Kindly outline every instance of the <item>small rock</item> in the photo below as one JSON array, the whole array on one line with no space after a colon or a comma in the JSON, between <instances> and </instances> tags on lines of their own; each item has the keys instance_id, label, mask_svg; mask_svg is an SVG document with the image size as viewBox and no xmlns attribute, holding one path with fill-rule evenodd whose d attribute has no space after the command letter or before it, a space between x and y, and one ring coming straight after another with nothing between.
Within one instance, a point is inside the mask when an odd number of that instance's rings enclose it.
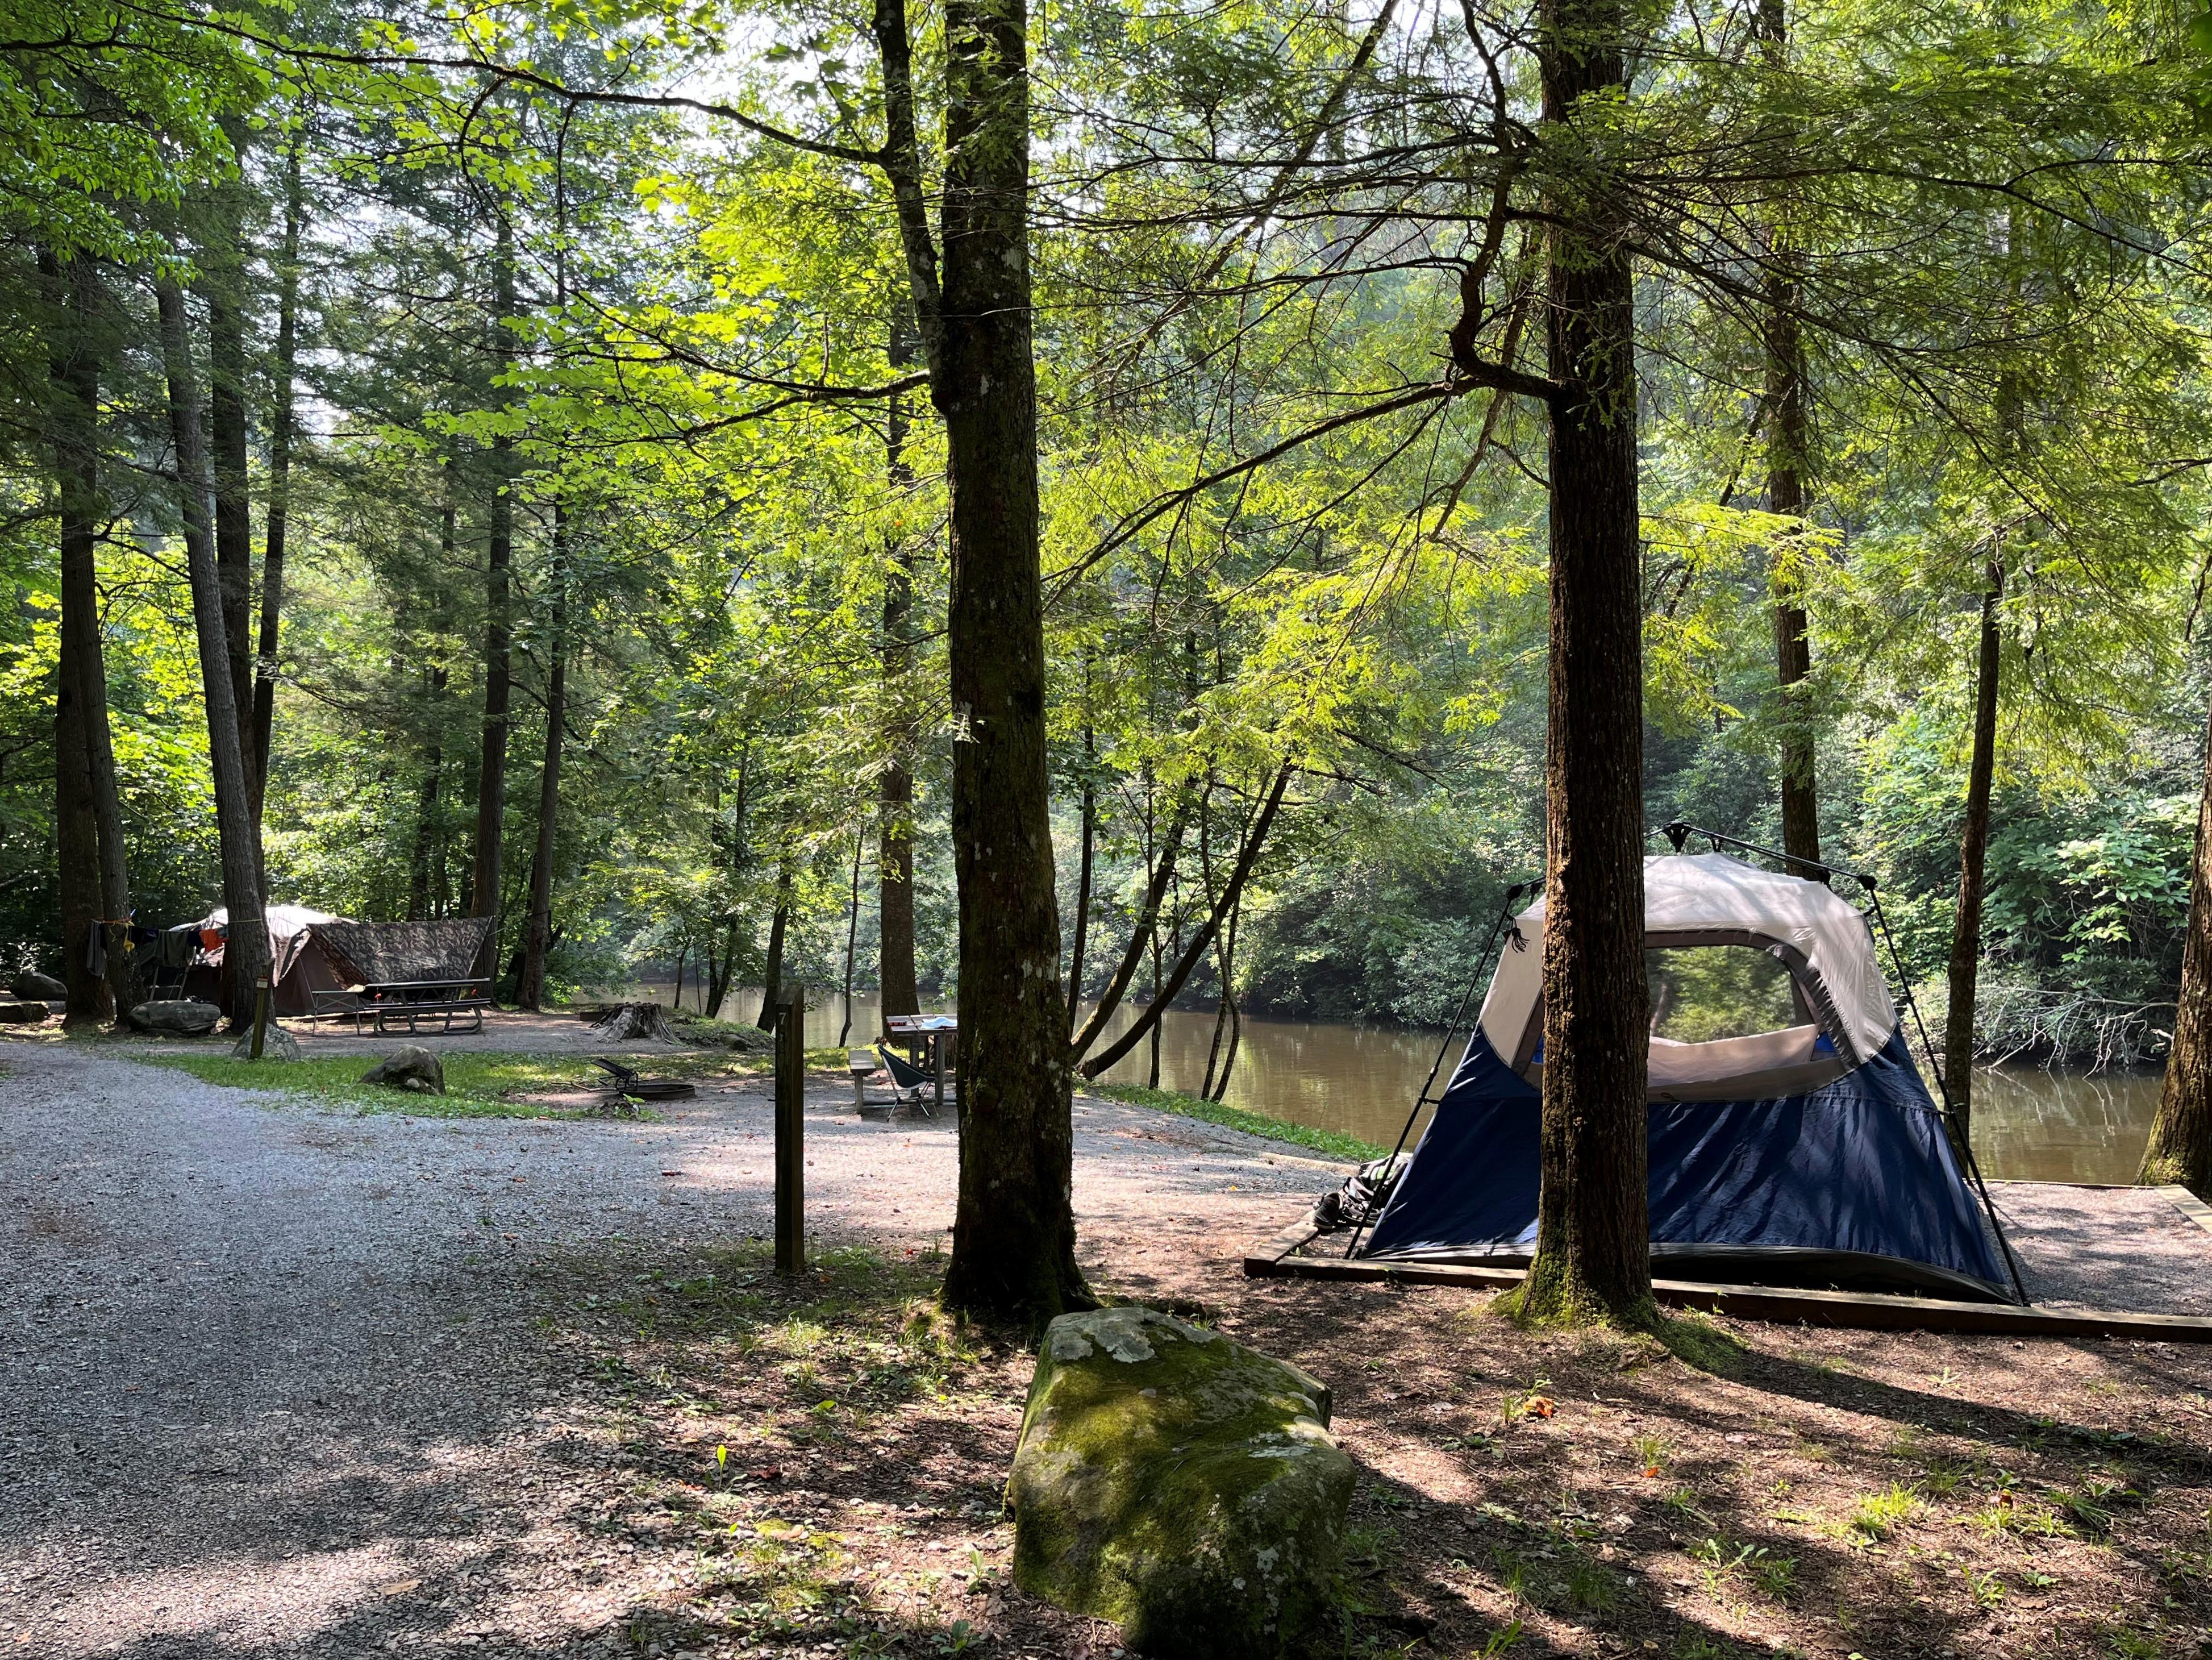
<instances>
[{"instance_id":1,"label":"small rock","mask_svg":"<svg viewBox=\"0 0 2212 1660\"><path fill-rule=\"evenodd\" d=\"M265 1061L297 1061L302 1058L297 1038L273 1021L265 1029L262 1059ZM230 1053L236 1058L252 1058L252 1033L250 1027L240 1037Z\"/></svg>"},{"instance_id":2,"label":"small rock","mask_svg":"<svg viewBox=\"0 0 2212 1660\"><path fill-rule=\"evenodd\" d=\"M437 1054L420 1046L405 1044L362 1076L361 1083L383 1085L409 1092L441 1095L446 1092L442 1063Z\"/></svg>"},{"instance_id":3,"label":"small rock","mask_svg":"<svg viewBox=\"0 0 2212 1660\"><path fill-rule=\"evenodd\" d=\"M216 1006L195 1000L166 1000L143 1003L131 1010L127 1018L131 1025L140 1031L169 1035L197 1037L211 1033L222 1018Z\"/></svg>"},{"instance_id":4,"label":"small rock","mask_svg":"<svg viewBox=\"0 0 2212 1660\"><path fill-rule=\"evenodd\" d=\"M47 1003L41 1000L0 1001L0 1025L40 1024L46 1019L51 1012Z\"/></svg>"},{"instance_id":5,"label":"small rock","mask_svg":"<svg viewBox=\"0 0 2212 1660\"><path fill-rule=\"evenodd\" d=\"M25 969L14 978L9 988L12 996L25 1002L45 1002L64 1001L68 994L66 985L58 978L31 969Z\"/></svg>"},{"instance_id":6,"label":"small rock","mask_svg":"<svg viewBox=\"0 0 2212 1660\"><path fill-rule=\"evenodd\" d=\"M1015 1518L1014 1578L1023 1589L1069 1610L1119 1622L1131 1650L1165 1660L1277 1660L1310 1643L1328 1615L1356 1468L1328 1433L1329 1389L1301 1370L1154 1310L1126 1306L1062 1316L1051 1323L1042 1346L1007 1493Z\"/></svg>"}]
</instances>

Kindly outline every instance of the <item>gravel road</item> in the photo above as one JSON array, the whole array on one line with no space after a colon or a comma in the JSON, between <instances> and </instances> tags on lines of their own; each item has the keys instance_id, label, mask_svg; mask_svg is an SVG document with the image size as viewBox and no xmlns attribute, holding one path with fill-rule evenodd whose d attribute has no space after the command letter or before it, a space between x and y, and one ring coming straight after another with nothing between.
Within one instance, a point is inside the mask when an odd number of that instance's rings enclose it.
<instances>
[{"instance_id":1,"label":"gravel road","mask_svg":"<svg viewBox=\"0 0 2212 1660\"><path fill-rule=\"evenodd\" d=\"M213 1660L284 1654L626 1652L610 1617L651 1592L655 1564L599 1560L578 1520L583 1474L609 1463L616 1439L602 1395L539 1341L526 1280L532 1263L744 1238L770 1231L772 1128L764 1090L731 1091L667 1109L660 1122L427 1119L332 1110L212 1085L117 1054L51 1043L0 1046L0 1653ZM1335 1179L1335 1168L1249 1137L1109 1103L1078 1106L1078 1200L1089 1256L1119 1284L1141 1289L1151 1253L1232 1255ZM809 1225L823 1243L860 1240L896 1251L942 1237L956 1190L956 1139L948 1125L860 1123L845 1091L827 1084L809 1092Z\"/></svg>"}]
</instances>

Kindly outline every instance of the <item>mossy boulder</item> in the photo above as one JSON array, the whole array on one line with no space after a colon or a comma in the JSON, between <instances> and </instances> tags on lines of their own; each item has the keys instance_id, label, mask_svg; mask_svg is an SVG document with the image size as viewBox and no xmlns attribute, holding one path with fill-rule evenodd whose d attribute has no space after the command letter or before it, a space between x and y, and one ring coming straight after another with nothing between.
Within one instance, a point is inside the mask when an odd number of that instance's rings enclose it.
<instances>
[{"instance_id":1,"label":"mossy boulder","mask_svg":"<svg viewBox=\"0 0 2212 1660\"><path fill-rule=\"evenodd\" d=\"M1300 1651L1318 1633L1331 1608L1355 1466L1328 1435L1329 1390L1304 1371L1152 1309L1126 1306L1061 1316L1048 1328L1032 1382L1007 1495L1016 1523L1014 1577L1024 1589L1067 1610L1117 1621L1137 1652L1165 1659L1269 1660Z\"/></svg>"}]
</instances>

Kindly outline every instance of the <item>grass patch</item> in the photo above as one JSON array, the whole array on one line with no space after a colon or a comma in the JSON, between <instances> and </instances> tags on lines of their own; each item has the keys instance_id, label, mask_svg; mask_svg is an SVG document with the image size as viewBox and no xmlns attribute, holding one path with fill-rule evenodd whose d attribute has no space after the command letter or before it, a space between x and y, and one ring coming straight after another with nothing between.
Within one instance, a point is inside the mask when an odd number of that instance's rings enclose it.
<instances>
[{"instance_id":1,"label":"grass patch","mask_svg":"<svg viewBox=\"0 0 2212 1660\"><path fill-rule=\"evenodd\" d=\"M604 1077L587 1058L462 1051L442 1054L447 1091L443 1097L413 1094L359 1082L362 1075L380 1060L383 1050L366 1048L357 1055L305 1060L295 1062L256 1062L224 1055L182 1053L131 1055L137 1063L179 1069L210 1084L418 1116L476 1117L550 1117L574 1116L563 1110L512 1098L515 1095L589 1086Z\"/></svg>"},{"instance_id":2,"label":"grass patch","mask_svg":"<svg viewBox=\"0 0 2212 1660\"><path fill-rule=\"evenodd\" d=\"M1847 1530L1867 1541L1885 1541L1918 1514L1922 1507L1919 1498L1908 1487L1894 1484L1883 1493L1862 1498L1845 1524Z\"/></svg>"},{"instance_id":3,"label":"grass patch","mask_svg":"<svg viewBox=\"0 0 2212 1660\"><path fill-rule=\"evenodd\" d=\"M1218 1104L1185 1092L1150 1089L1144 1086L1086 1083L1080 1086L1080 1092L1131 1104L1194 1118L1264 1138L1312 1149L1340 1158L1363 1162L1388 1155L1389 1149L1346 1134L1304 1126Z\"/></svg>"}]
</instances>

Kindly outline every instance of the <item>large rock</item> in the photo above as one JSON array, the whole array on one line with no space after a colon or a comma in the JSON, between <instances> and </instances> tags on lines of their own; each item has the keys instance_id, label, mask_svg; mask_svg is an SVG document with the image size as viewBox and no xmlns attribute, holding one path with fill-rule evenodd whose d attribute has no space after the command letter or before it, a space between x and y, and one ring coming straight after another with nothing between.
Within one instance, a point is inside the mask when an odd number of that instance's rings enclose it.
<instances>
[{"instance_id":1,"label":"large rock","mask_svg":"<svg viewBox=\"0 0 2212 1660\"><path fill-rule=\"evenodd\" d=\"M1153 1310L1126 1306L1059 1317L1048 1328L1030 1394L1007 1495L1016 1522L1014 1576L1024 1589L1071 1611L1117 1621L1137 1651L1172 1660L1272 1660L1305 1646L1330 1612L1355 1467L1328 1435L1329 1391L1303 1371Z\"/></svg>"},{"instance_id":2,"label":"large rock","mask_svg":"<svg viewBox=\"0 0 2212 1660\"><path fill-rule=\"evenodd\" d=\"M14 997L27 1002L42 1001L58 1002L66 1001L67 988L63 982L51 976L27 968L15 977L9 988Z\"/></svg>"},{"instance_id":3,"label":"large rock","mask_svg":"<svg viewBox=\"0 0 2212 1660\"><path fill-rule=\"evenodd\" d=\"M265 1061L296 1061L301 1059L301 1052L296 1038L272 1020L265 1029L262 1059ZM235 1058L252 1059L252 1034L250 1025L234 1046L231 1054Z\"/></svg>"},{"instance_id":4,"label":"large rock","mask_svg":"<svg viewBox=\"0 0 2212 1660\"><path fill-rule=\"evenodd\" d=\"M422 1094L445 1094L445 1082L441 1060L435 1052L416 1045L405 1045L392 1053L361 1077L362 1083L383 1085L410 1092Z\"/></svg>"},{"instance_id":5,"label":"large rock","mask_svg":"<svg viewBox=\"0 0 2212 1660\"><path fill-rule=\"evenodd\" d=\"M43 1022L51 1012L47 1003L41 1000L21 1000L18 1001L0 1001L0 1025L37 1024Z\"/></svg>"},{"instance_id":6,"label":"large rock","mask_svg":"<svg viewBox=\"0 0 2212 1660\"><path fill-rule=\"evenodd\" d=\"M193 1000L166 1000L143 1003L131 1009L127 1016L130 1025L143 1031L177 1036L197 1037L211 1033L222 1018L216 1006Z\"/></svg>"}]
</instances>

